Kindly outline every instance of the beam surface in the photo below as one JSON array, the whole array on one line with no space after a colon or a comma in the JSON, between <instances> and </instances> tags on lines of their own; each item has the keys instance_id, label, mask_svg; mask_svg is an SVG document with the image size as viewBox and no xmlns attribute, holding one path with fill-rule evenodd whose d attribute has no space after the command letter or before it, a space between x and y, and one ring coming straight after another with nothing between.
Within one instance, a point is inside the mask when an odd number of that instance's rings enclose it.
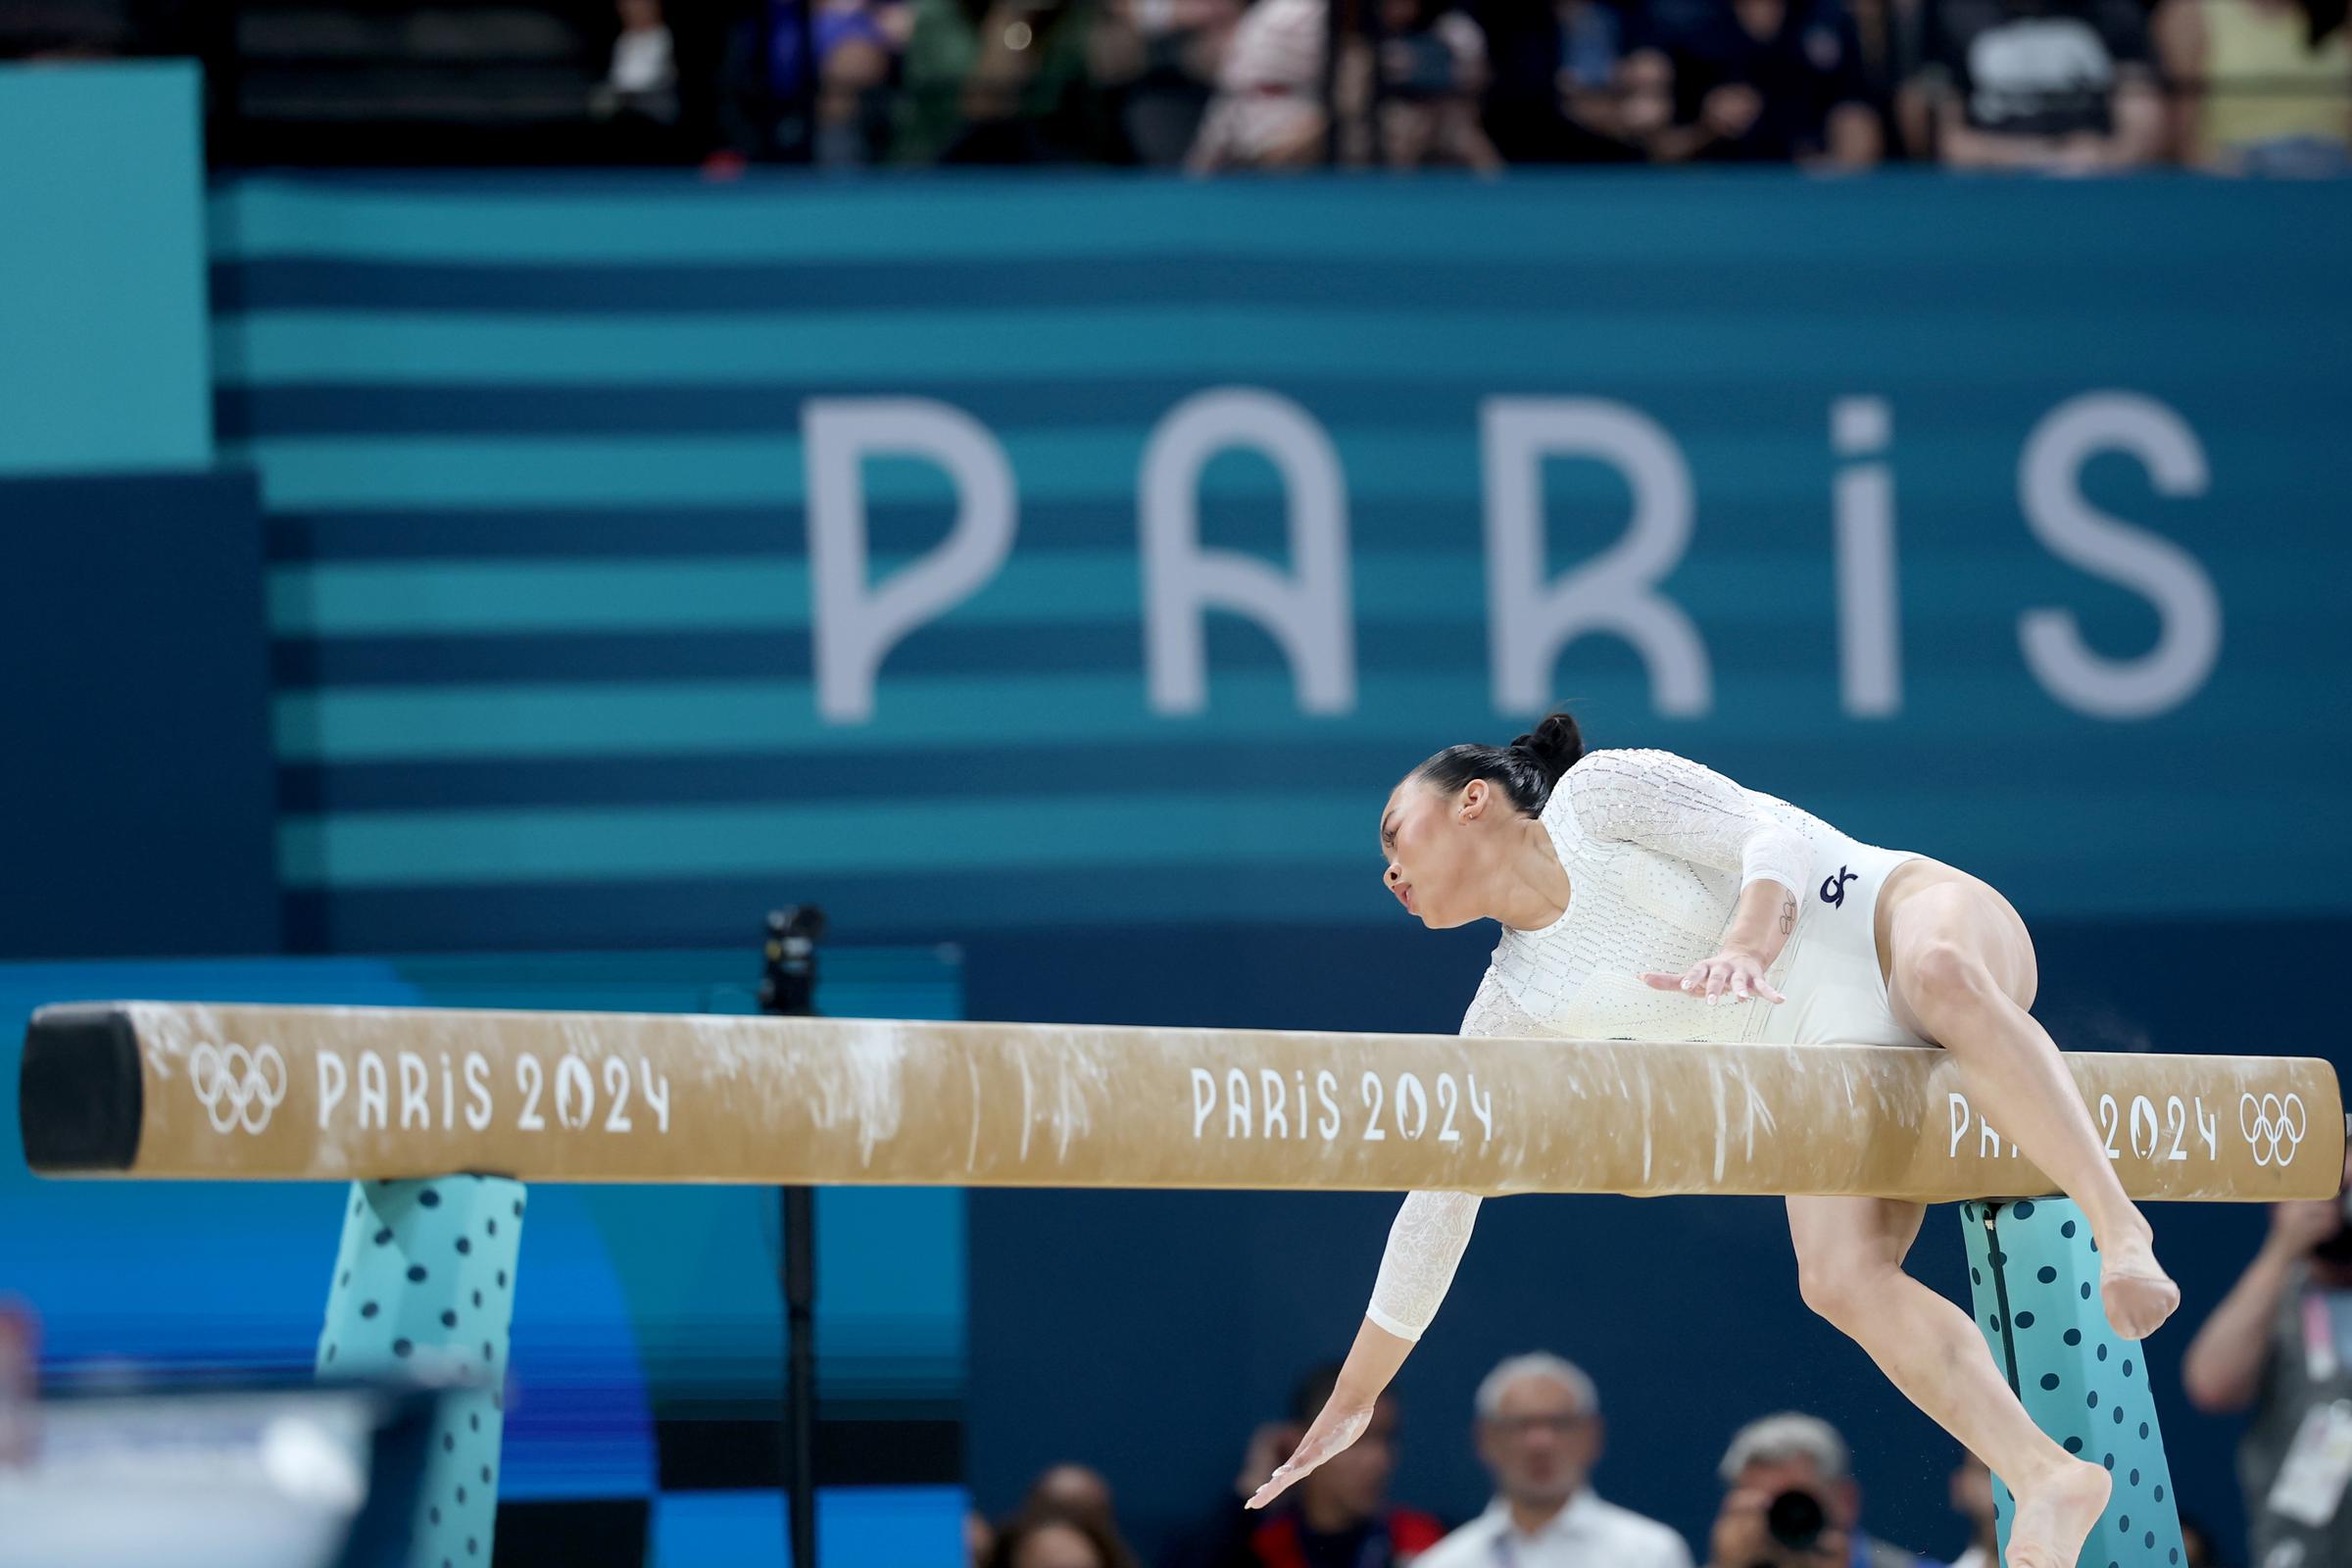
<instances>
[{"instance_id":1,"label":"beam surface","mask_svg":"<svg viewBox=\"0 0 2352 1568\"><path fill-rule=\"evenodd\" d=\"M1682 1194L1853 1194L1935 1201L2045 1195L2052 1186L1985 1118L1955 1059L1935 1048L1625 1042L950 1022L120 1003L44 1007L27 1028L20 1112L28 1162L44 1174L173 1179L404 1179L468 1171L539 1182L848 1184ZM2066 1059L2126 1187L2137 1199L2261 1201L2335 1195L2346 1132L2336 1073L2319 1058L2079 1053Z\"/></svg>"}]
</instances>

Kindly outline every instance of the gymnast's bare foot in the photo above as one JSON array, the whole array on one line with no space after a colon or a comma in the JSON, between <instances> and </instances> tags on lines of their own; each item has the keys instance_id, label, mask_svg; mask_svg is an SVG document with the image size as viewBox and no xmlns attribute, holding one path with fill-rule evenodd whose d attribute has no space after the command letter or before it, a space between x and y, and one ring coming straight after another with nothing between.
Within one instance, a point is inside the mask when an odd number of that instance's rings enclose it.
<instances>
[{"instance_id":1,"label":"gymnast's bare foot","mask_svg":"<svg viewBox=\"0 0 2352 1568\"><path fill-rule=\"evenodd\" d=\"M2141 1341L2164 1323L2180 1304L2180 1295L2177 1285L2155 1260L2152 1248L2152 1233L2144 1228L2116 1239L2111 1248L2102 1239L2102 1301L2108 1320L2121 1339Z\"/></svg>"},{"instance_id":2,"label":"gymnast's bare foot","mask_svg":"<svg viewBox=\"0 0 2352 1568\"><path fill-rule=\"evenodd\" d=\"M2008 1568L2075 1568L2083 1543L2105 1509L2113 1482L2104 1467L2066 1456L2038 1477L2013 1488L2017 1509L2011 1528L2005 1562Z\"/></svg>"}]
</instances>

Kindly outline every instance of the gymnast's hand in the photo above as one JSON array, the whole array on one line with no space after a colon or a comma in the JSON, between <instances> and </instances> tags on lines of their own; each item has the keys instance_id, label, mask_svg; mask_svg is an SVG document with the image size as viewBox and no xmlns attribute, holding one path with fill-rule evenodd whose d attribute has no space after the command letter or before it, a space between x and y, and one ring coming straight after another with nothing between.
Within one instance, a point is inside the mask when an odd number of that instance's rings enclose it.
<instances>
[{"instance_id":1,"label":"gymnast's hand","mask_svg":"<svg viewBox=\"0 0 2352 1568\"><path fill-rule=\"evenodd\" d=\"M1367 1429L1374 1413L1374 1401L1354 1398L1345 1389L1336 1390L1298 1443L1291 1457L1277 1468L1245 1505L1252 1510L1266 1506L1292 1485L1354 1443Z\"/></svg>"},{"instance_id":2,"label":"gymnast's hand","mask_svg":"<svg viewBox=\"0 0 2352 1568\"><path fill-rule=\"evenodd\" d=\"M1694 996L1703 995L1710 1005L1721 1000L1737 1003L1758 999L1777 1004L1787 1000L1764 979L1766 964L1757 954L1730 946L1715 956L1694 964L1681 975L1650 970L1640 977L1653 989L1682 991Z\"/></svg>"}]
</instances>

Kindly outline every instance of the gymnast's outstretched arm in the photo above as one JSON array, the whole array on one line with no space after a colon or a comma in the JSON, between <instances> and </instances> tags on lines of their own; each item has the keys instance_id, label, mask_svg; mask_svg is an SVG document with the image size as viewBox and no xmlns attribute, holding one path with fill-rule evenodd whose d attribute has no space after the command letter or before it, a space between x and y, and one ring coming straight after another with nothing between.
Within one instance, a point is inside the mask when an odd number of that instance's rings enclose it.
<instances>
[{"instance_id":1,"label":"gymnast's outstretched arm","mask_svg":"<svg viewBox=\"0 0 2352 1568\"><path fill-rule=\"evenodd\" d=\"M1348 1352L1332 1395L1293 1453L1249 1502L1251 1507L1262 1507L1293 1483L1352 1444L1368 1426L1377 1400L1438 1310L1468 1243L1481 1200L1475 1193L1431 1191L1409 1193L1394 1221L1365 1318ZM1482 1037L1522 1037L1542 1033L1536 1022L1513 1003L1490 967L1462 1023L1461 1034Z\"/></svg>"}]
</instances>

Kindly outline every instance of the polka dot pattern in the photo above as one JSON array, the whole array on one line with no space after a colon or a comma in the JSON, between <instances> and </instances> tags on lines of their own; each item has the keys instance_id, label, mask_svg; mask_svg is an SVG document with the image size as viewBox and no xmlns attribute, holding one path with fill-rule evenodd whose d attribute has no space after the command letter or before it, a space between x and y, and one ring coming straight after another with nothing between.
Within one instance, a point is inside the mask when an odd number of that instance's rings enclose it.
<instances>
[{"instance_id":1,"label":"polka dot pattern","mask_svg":"<svg viewBox=\"0 0 2352 1568\"><path fill-rule=\"evenodd\" d=\"M503 1393L524 1201L520 1184L494 1177L448 1177L422 1181L377 1181L353 1186L317 1362L321 1375L364 1376L393 1367L430 1373L466 1386L442 1400L442 1428L426 1451L427 1473L415 1524L413 1562L487 1560L498 1501L494 1482L503 1431Z\"/></svg>"},{"instance_id":2,"label":"polka dot pattern","mask_svg":"<svg viewBox=\"0 0 2352 1568\"><path fill-rule=\"evenodd\" d=\"M2087 1223L2070 1200L2054 1200L1962 1205L1976 1318L1995 1358L2034 1420L2069 1452L2104 1466L2113 1475L2110 1507L2081 1553L2082 1564L2113 1563L2129 1568L2179 1562L2180 1531L2151 1393L2137 1345L2115 1336L2096 1294L2100 1264ZM1996 1518L2005 1551L2015 1499L1995 1478Z\"/></svg>"}]
</instances>

